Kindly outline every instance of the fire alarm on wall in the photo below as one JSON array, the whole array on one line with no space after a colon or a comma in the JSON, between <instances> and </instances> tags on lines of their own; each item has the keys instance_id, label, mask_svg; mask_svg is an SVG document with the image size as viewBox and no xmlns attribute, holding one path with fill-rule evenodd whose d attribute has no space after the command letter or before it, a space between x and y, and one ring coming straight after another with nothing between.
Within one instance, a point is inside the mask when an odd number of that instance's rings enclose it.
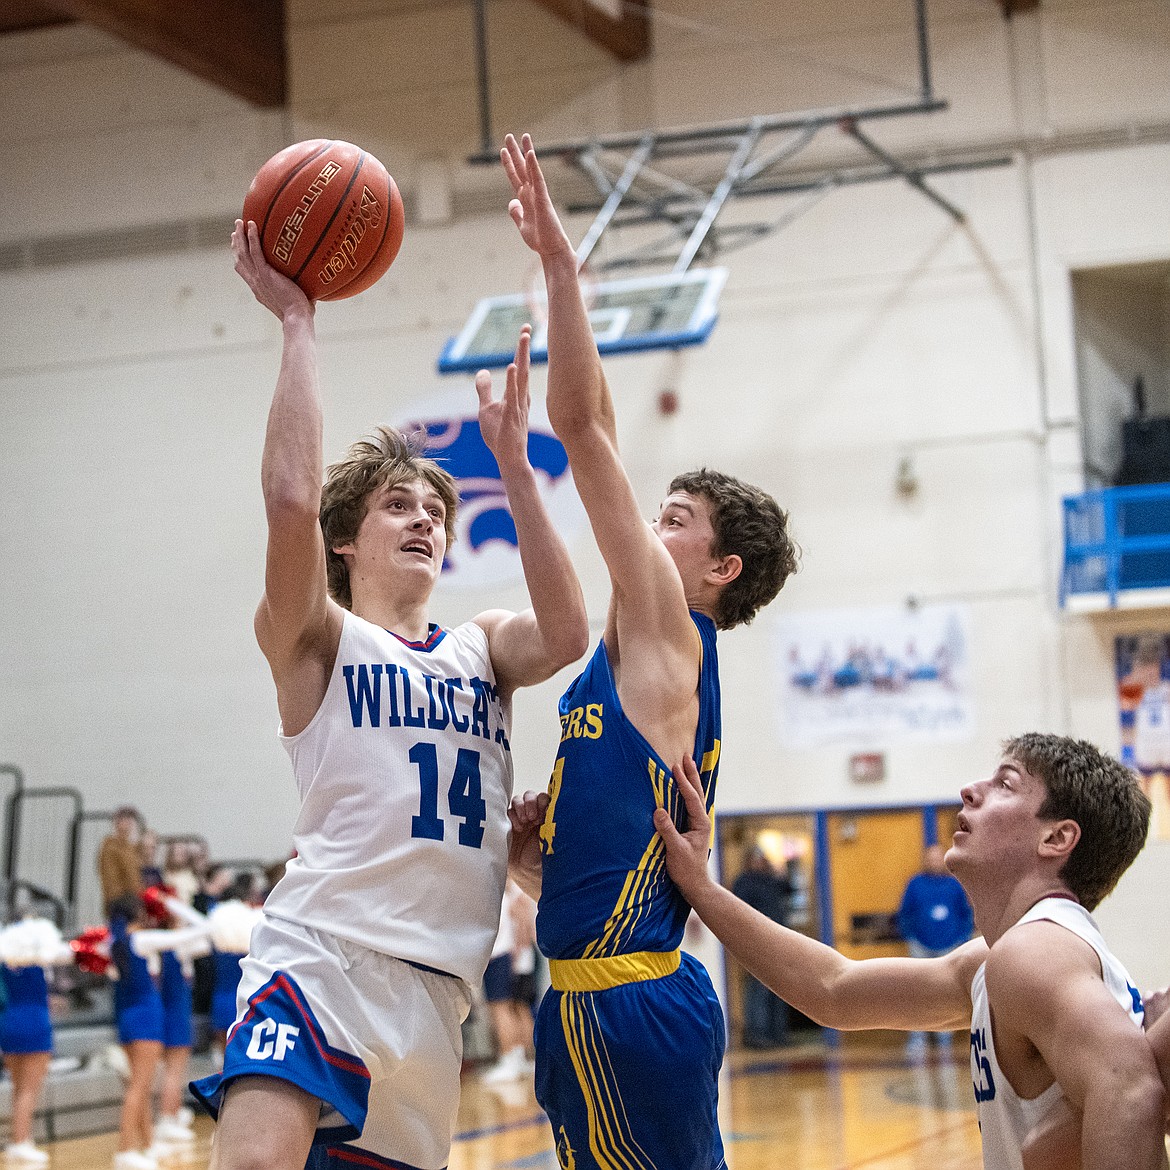
<instances>
[{"instance_id":1,"label":"fire alarm on wall","mask_svg":"<svg viewBox=\"0 0 1170 1170\"><path fill-rule=\"evenodd\" d=\"M885 758L883 753L858 753L850 757L849 766L849 772L850 780L855 783L873 783L882 781L885 777Z\"/></svg>"}]
</instances>

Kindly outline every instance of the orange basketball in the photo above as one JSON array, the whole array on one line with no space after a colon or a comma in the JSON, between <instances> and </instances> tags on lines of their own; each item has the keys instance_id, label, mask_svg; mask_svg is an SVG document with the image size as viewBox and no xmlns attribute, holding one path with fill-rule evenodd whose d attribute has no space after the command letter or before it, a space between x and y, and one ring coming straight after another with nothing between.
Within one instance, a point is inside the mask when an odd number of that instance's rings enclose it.
<instances>
[{"instance_id":1,"label":"orange basketball","mask_svg":"<svg viewBox=\"0 0 1170 1170\"><path fill-rule=\"evenodd\" d=\"M404 209L396 183L378 159L349 142L317 139L293 144L269 159L256 175L244 199L243 220L256 222L265 256L273 266L296 281L311 300L334 300L350 297L370 287L385 273L397 254L404 234Z\"/></svg>"}]
</instances>

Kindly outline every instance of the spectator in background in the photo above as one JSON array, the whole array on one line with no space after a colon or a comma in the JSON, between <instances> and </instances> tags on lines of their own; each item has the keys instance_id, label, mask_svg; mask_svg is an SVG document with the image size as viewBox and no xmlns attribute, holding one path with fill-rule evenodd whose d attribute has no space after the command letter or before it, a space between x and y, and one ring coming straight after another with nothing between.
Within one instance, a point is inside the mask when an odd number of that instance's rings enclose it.
<instances>
[{"instance_id":1,"label":"spectator in background","mask_svg":"<svg viewBox=\"0 0 1170 1170\"><path fill-rule=\"evenodd\" d=\"M745 970L743 974L743 1046L752 1050L786 1045L789 1041L789 1017L787 1005L766 986ZM792 891L788 877L777 873L761 848L755 845L749 853L743 870L733 883L732 892L743 901L773 921L784 925Z\"/></svg>"},{"instance_id":2,"label":"spectator in background","mask_svg":"<svg viewBox=\"0 0 1170 1170\"><path fill-rule=\"evenodd\" d=\"M265 866L264 870L265 896L272 891L285 874L287 861L281 860Z\"/></svg>"},{"instance_id":3,"label":"spectator in background","mask_svg":"<svg viewBox=\"0 0 1170 1170\"><path fill-rule=\"evenodd\" d=\"M201 838L195 838L188 842L188 855L190 867L200 881L204 880L210 865L210 853L208 843Z\"/></svg>"},{"instance_id":4,"label":"spectator in background","mask_svg":"<svg viewBox=\"0 0 1170 1170\"><path fill-rule=\"evenodd\" d=\"M124 805L114 813L112 832L103 840L99 849L97 865L102 892L103 906L108 917L110 904L127 896L137 896L143 889L141 872L142 866L139 843L144 825L138 809Z\"/></svg>"},{"instance_id":5,"label":"spectator in background","mask_svg":"<svg viewBox=\"0 0 1170 1170\"><path fill-rule=\"evenodd\" d=\"M497 939L484 978L484 989L499 1059L483 1076L484 1084L495 1084L522 1078L531 1074L534 1067L531 1057L533 1026L532 1004L535 998L535 902L519 888L514 881L509 880L505 890Z\"/></svg>"},{"instance_id":6,"label":"spectator in background","mask_svg":"<svg viewBox=\"0 0 1170 1170\"><path fill-rule=\"evenodd\" d=\"M193 1018L195 1023L195 1051L201 1053L206 1052L210 1046L212 1035L211 1018L215 981L216 959L213 953L194 958L193 966L192 997ZM199 890L193 900L194 909L207 916L225 896L235 880L234 870L216 862L205 866Z\"/></svg>"},{"instance_id":7,"label":"spectator in background","mask_svg":"<svg viewBox=\"0 0 1170 1170\"><path fill-rule=\"evenodd\" d=\"M903 894L897 917L899 931L907 943L911 957L930 958L945 955L972 937L974 924L972 908L960 883L946 868L944 863L945 851L941 845L935 844L925 848L922 871L911 878ZM907 1041L907 1053L913 1057L925 1054L927 1033L911 1032ZM951 1032L933 1033L937 1046L950 1048Z\"/></svg>"},{"instance_id":8,"label":"spectator in background","mask_svg":"<svg viewBox=\"0 0 1170 1170\"><path fill-rule=\"evenodd\" d=\"M174 891L176 897L188 905L193 905L195 897L200 888L200 882L191 863L192 852L189 843L181 841L173 841L168 844L166 851L163 878L166 885Z\"/></svg>"},{"instance_id":9,"label":"spectator in background","mask_svg":"<svg viewBox=\"0 0 1170 1170\"><path fill-rule=\"evenodd\" d=\"M143 827L139 842L139 854L140 858L142 887L146 888L163 885L162 871L158 864L159 840L158 834L154 830Z\"/></svg>"},{"instance_id":10,"label":"spectator in background","mask_svg":"<svg viewBox=\"0 0 1170 1170\"><path fill-rule=\"evenodd\" d=\"M526 1053L531 1056L534 1048L533 1039L534 1015L538 995L537 976L538 950L536 932L537 904L514 882L510 882L507 888L511 896L506 895L505 905L510 908L514 932L514 942L512 954L512 1000L515 1009L520 1015L524 1031Z\"/></svg>"}]
</instances>

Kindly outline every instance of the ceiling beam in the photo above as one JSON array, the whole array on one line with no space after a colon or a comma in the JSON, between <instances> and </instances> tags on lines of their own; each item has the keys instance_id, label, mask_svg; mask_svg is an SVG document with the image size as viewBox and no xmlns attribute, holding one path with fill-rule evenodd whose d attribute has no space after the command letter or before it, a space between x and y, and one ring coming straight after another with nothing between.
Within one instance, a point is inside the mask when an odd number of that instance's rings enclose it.
<instances>
[{"instance_id":1,"label":"ceiling beam","mask_svg":"<svg viewBox=\"0 0 1170 1170\"><path fill-rule=\"evenodd\" d=\"M628 62L639 60L649 55L651 46L650 0L535 0L540 5L580 31L621 61ZM621 16L612 15L609 10L616 8Z\"/></svg>"},{"instance_id":2,"label":"ceiling beam","mask_svg":"<svg viewBox=\"0 0 1170 1170\"><path fill-rule=\"evenodd\" d=\"M0 34L19 32L69 23L71 19L43 3L38 3L34 0L5 0L0 6Z\"/></svg>"},{"instance_id":3,"label":"ceiling beam","mask_svg":"<svg viewBox=\"0 0 1170 1170\"><path fill-rule=\"evenodd\" d=\"M279 107L287 98L283 0L184 0L180 4L169 0L51 0L52 6L60 12L110 32L260 107Z\"/></svg>"}]
</instances>

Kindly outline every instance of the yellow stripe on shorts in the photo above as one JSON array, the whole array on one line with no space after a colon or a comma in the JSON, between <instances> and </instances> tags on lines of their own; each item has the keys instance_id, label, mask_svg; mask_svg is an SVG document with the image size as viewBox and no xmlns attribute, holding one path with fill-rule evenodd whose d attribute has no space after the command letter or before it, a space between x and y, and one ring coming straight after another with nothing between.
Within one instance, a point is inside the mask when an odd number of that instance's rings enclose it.
<instances>
[{"instance_id":1,"label":"yellow stripe on shorts","mask_svg":"<svg viewBox=\"0 0 1170 1170\"><path fill-rule=\"evenodd\" d=\"M555 990L564 992L601 991L625 984L660 978L674 973L680 966L681 952L677 949L670 952L657 952L645 951L600 958L568 960L549 960L550 983Z\"/></svg>"},{"instance_id":2,"label":"yellow stripe on shorts","mask_svg":"<svg viewBox=\"0 0 1170 1170\"><path fill-rule=\"evenodd\" d=\"M588 1121L590 1150L600 1170L657 1170L656 1165L634 1139L625 1108L600 1029L587 996L571 992L561 998L560 1013L568 1050L585 1103Z\"/></svg>"}]
</instances>

